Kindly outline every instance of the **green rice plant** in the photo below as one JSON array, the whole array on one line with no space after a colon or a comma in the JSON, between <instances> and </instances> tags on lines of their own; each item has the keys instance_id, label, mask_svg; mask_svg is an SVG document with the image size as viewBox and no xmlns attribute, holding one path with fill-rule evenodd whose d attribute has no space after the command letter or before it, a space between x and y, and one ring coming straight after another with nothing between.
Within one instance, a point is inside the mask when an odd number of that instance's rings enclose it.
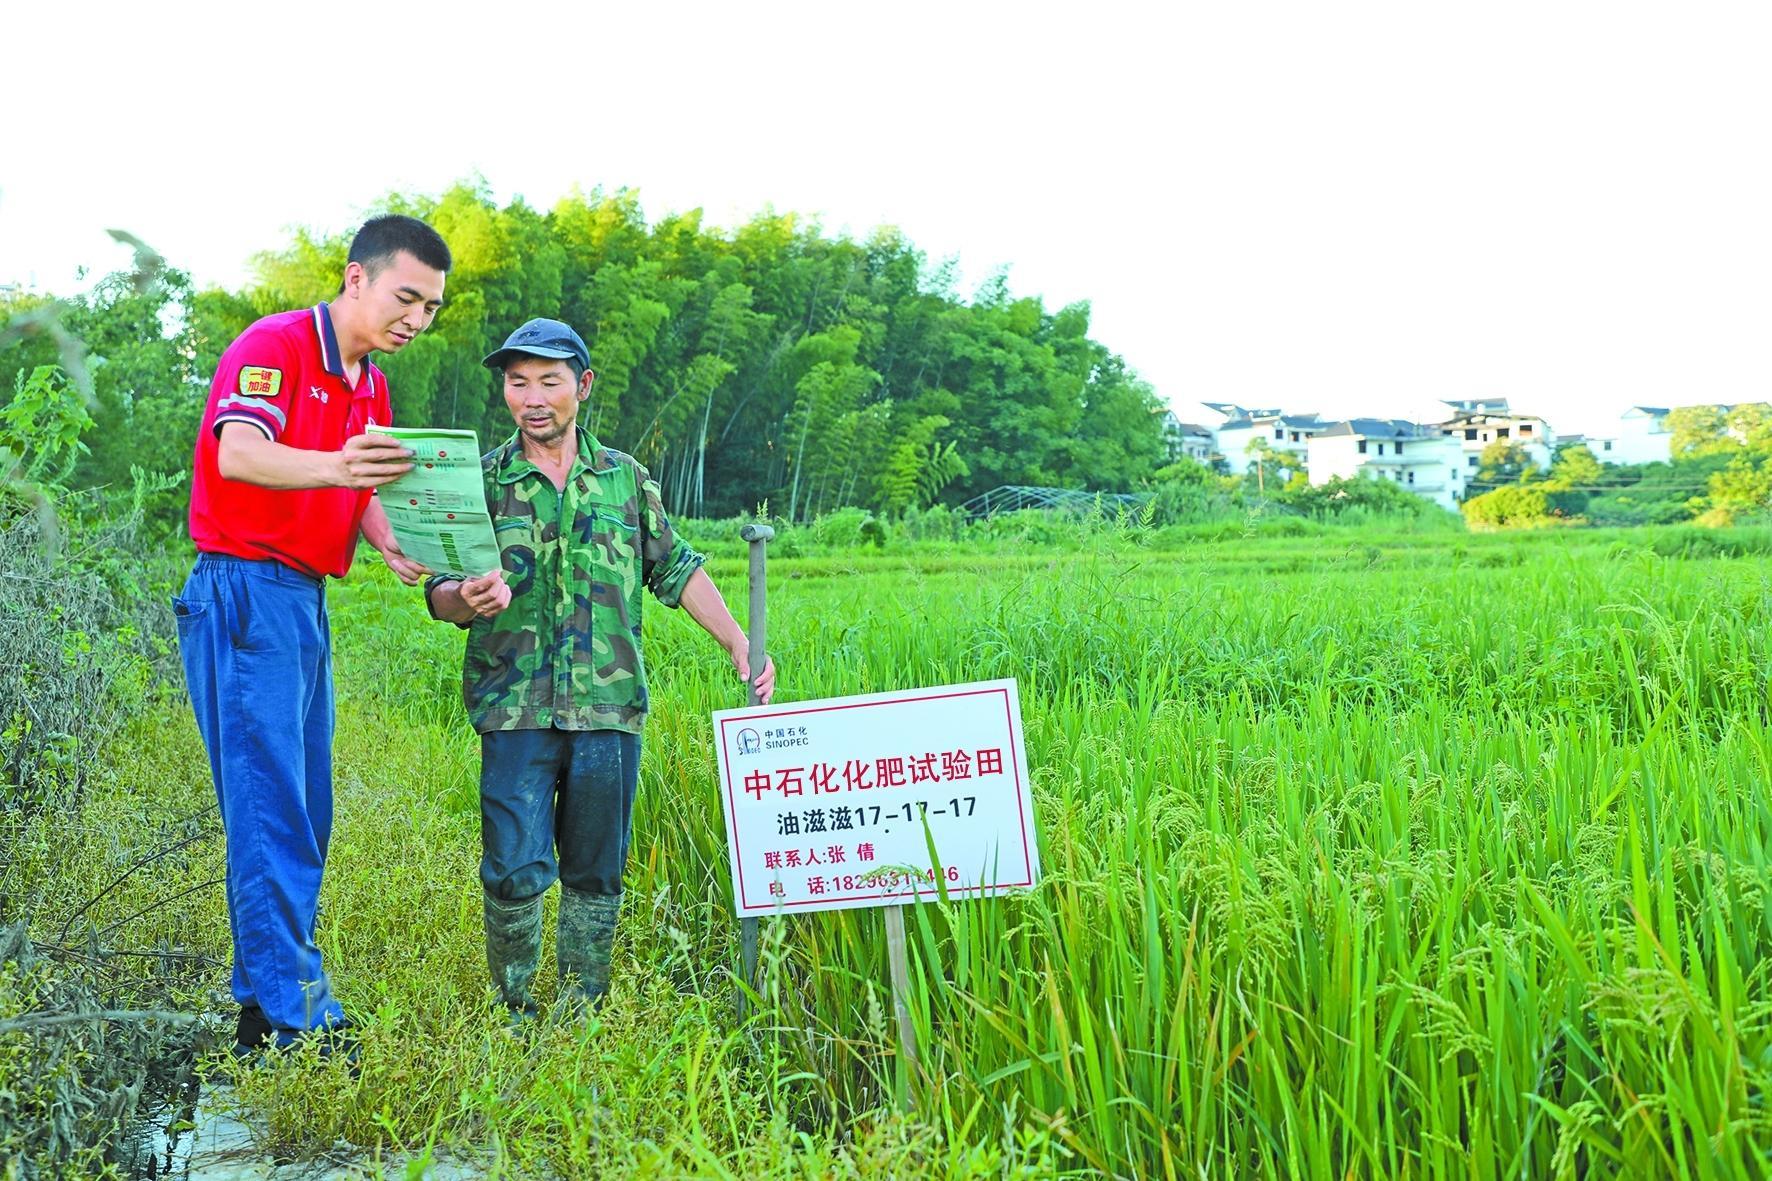
<instances>
[{"instance_id":1,"label":"green rice plant","mask_svg":"<svg viewBox=\"0 0 1772 1181\"><path fill-rule=\"evenodd\" d=\"M237 1093L279 1148L301 1154L344 1139L389 1150L437 1143L485 1153L499 1175L1496 1177L1657 1176L1760 1178L1772 1165L1772 586L1748 539L1700 554L1603 531L1472 537L1403 532L1390 525L1052 547L917 544L773 562L770 629L783 701L1008 676L1019 679L1045 879L1033 892L987 902L925 901L907 915L920 1069L912 1072L895 1047L881 916L858 910L765 921L759 1003L744 1023L734 1013L737 946L708 712L743 701L730 668L680 613L650 613L645 649L654 690L613 1004L594 1025L510 1037L492 1016L477 930L477 747L457 700L458 632L426 620L416 596L375 571L336 588L340 812L320 931L343 1000L364 1021L365 1067L354 1080L307 1061L248 1076ZM169 706L125 733L75 832L112 834L94 847L39 833L12 874L42 881L45 913L74 905L75 883L132 854L129 817L186 803L206 787L190 724ZM118 929L226 957L220 893L198 893ZM162 882L131 884L89 912L104 925L215 867L209 847ZM735 602L743 572L735 553L710 567Z\"/></svg>"}]
</instances>

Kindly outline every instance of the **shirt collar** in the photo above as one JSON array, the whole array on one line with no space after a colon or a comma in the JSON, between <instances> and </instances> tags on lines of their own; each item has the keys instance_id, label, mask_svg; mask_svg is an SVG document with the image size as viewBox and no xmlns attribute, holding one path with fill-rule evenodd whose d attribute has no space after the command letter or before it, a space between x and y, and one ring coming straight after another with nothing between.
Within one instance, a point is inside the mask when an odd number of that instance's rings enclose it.
<instances>
[{"instance_id":1,"label":"shirt collar","mask_svg":"<svg viewBox=\"0 0 1772 1181\"><path fill-rule=\"evenodd\" d=\"M569 481L586 471L598 476L613 470L618 466L610 452L584 427L576 426L578 440L577 457L568 476ZM496 478L500 484L511 484L530 474L539 474L538 469L524 456L520 431L513 434L499 449L495 463Z\"/></svg>"},{"instance_id":2,"label":"shirt collar","mask_svg":"<svg viewBox=\"0 0 1772 1181\"><path fill-rule=\"evenodd\" d=\"M313 321L319 344L324 368L330 373L341 378L346 377L346 369L331 318L329 304L323 301L315 305L312 310Z\"/></svg>"}]
</instances>

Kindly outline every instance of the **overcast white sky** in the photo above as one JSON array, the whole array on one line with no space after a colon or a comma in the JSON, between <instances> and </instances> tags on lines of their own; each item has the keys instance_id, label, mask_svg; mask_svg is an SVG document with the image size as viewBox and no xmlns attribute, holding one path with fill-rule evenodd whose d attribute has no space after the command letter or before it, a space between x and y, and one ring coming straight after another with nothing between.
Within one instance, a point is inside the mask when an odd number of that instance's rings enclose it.
<instances>
[{"instance_id":1,"label":"overcast white sky","mask_svg":"<svg viewBox=\"0 0 1772 1181\"><path fill-rule=\"evenodd\" d=\"M240 284L251 253L283 244L292 225L344 230L389 189L432 193L474 173L544 209L573 186L637 187L649 216L701 206L714 224L731 225L767 205L817 216L829 232L896 224L933 259L958 256L965 291L1003 264L1015 293L1094 303L1094 333L1174 401L1225 400L1331 413L1419 416L1439 398L1505 395L1566 431L1588 429L1626 405L1766 399L1772 392L1772 7L1761 4L1513 3L978 3L885 3L401 6L396 15L365 16L371 5L24 5L6 16L8 109L0 140L0 281L66 292L79 265L105 271L126 260L103 230L127 227L205 283Z\"/></svg>"}]
</instances>

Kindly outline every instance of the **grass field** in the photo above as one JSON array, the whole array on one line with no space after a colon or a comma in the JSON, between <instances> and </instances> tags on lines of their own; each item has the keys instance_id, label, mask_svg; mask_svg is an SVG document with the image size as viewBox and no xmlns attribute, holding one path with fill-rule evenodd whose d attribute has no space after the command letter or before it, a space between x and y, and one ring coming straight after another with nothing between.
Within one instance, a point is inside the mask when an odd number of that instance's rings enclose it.
<instances>
[{"instance_id":1,"label":"grass field","mask_svg":"<svg viewBox=\"0 0 1772 1181\"><path fill-rule=\"evenodd\" d=\"M491 1012L479 930L477 746L458 705L459 632L426 622L418 597L374 568L334 588L339 820L323 898L322 941L345 1006L367 1026L360 1077L312 1060L254 1072L239 1088L282 1150L313 1153L332 1144L477 1146L503 1175L960 1176L1034 1175L1391 1177L1768 1176L1772 1151L1772 535L1747 531L1411 535L1362 530L1172 538L1172 550L1105 541L1062 552L958 549L813 557L772 563L771 630L783 701L997 677L1019 678L1046 880L1021 899L916 908L909 919L923 1075L909 1078L894 1054L881 916L853 911L765 923L763 1009L741 1025L732 1006L736 951L708 712L743 702L740 687L687 617L650 607L646 650L655 689L613 999L597 1023L508 1035ZM43 914L64 916L133 860L190 828L213 801L201 749L182 701L169 700L115 737L113 762L79 814L29 833L8 873ZM227 960L221 890L207 887L141 914L105 937L126 946L175 945ZM210 837L128 880L90 911L100 928L220 874L221 841ZM737 547L724 547L710 568L733 604L744 602ZM193 982L193 1004L226 981L218 965Z\"/></svg>"}]
</instances>

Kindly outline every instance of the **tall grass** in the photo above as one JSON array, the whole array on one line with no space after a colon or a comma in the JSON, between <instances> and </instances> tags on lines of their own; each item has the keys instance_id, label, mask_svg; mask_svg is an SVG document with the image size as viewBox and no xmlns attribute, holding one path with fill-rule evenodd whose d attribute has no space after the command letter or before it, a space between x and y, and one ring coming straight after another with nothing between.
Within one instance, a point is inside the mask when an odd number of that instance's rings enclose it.
<instances>
[{"instance_id":1,"label":"tall grass","mask_svg":"<svg viewBox=\"0 0 1772 1181\"><path fill-rule=\"evenodd\" d=\"M502 1041L487 1016L475 921L475 749L456 698L457 632L424 622L416 600L385 578L353 579L335 599L341 706L341 808L323 935L346 1003L369 1018L365 1071L347 1085L318 1065L249 1080L243 1091L292 1143L469 1141L496 1145L509 1166L712 1174L1086 1172L1128 1176L1761 1177L1772 1167L1772 740L1772 588L1754 534L1705 550L1650 534L1474 538L1342 530L1041 554L929 553L835 556L774 564L770 628L784 700L1003 676L1019 678L1046 880L1022 898L917 906L909 917L921 1072L913 1078L894 1052L880 916L852 911L766 922L762 1012L740 1027L729 1003L736 948L707 714L742 697L708 641L679 613L649 615L648 656L654 688L616 1000L601 1028ZM743 601L739 562L720 558L713 571L733 602ZM39 868L64 875L82 859L44 847ZM209 944L226 937L211 896L198 929ZM121 778L144 791L149 758ZM900 1094L917 1105L909 1121L890 1114Z\"/></svg>"}]
</instances>

